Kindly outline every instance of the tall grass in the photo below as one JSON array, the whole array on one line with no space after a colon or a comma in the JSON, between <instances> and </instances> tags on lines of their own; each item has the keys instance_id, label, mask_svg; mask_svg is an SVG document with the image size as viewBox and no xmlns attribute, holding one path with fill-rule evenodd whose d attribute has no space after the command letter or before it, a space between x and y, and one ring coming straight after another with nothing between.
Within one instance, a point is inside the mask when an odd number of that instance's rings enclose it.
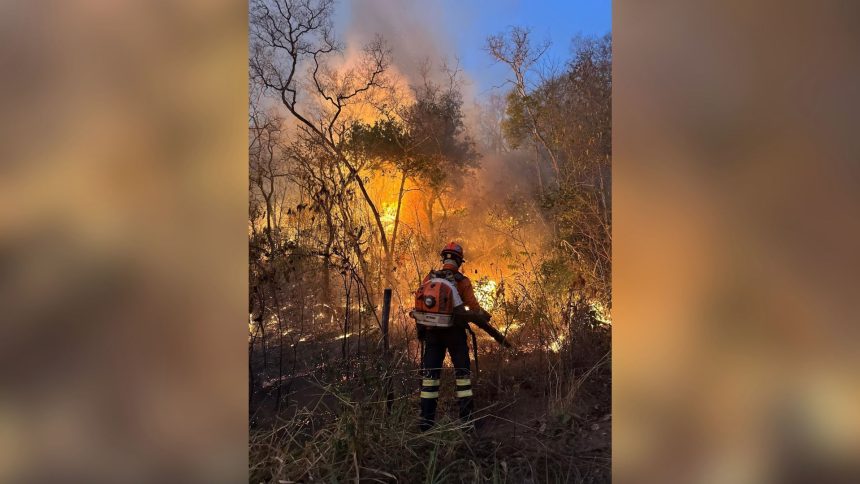
<instances>
[{"instance_id":1,"label":"tall grass","mask_svg":"<svg viewBox=\"0 0 860 484\"><path fill-rule=\"evenodd\" d=\"M491 407L476 412L478 431L470 432L470 426L448 417L440 404L440 421L428 432L419 432L417 424L417 397L413 394L396 398L390 405L378 396L386 394L379 388L373 388L357 401L348 398L356 392L348 381L335 384L318 384L321 398L312 408L297 409L288 417L280 416L277 424L264 430L253 430L250 439L250 482L389 482L422 483L475 482L503 483L542 482L604 482L608 477L609 455L605 452L574 452L577 422L564 412L565 405L560 400L556 406L559 413L549 415L538 425L532 426L495 416ZM587 371L578 381L571 383L569 399L592 373ZM496 424L502 424L515 431L485 433Z\"/></svg>"}]
</instances>

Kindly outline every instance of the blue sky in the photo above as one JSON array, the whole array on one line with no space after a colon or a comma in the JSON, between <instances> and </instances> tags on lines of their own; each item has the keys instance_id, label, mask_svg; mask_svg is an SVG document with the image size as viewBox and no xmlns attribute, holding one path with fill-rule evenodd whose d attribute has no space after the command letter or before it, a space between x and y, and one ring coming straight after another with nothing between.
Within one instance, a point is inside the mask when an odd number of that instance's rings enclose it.
<instances>
[{"instance_id":1,"label":"blue sky","mask_svg":"<svg viewBox=\"0 0 860 484\"><path fill-rule=\"evenodd\" d=\"M563 61L569 57L571 39L578 34L589 35L602 35L611 31L611 0L557 0L553 1L491 0L341 0L337 7L336 29L339 37L348 42L364 41L377 32L382 33L394 49L395 62L408 71L410 62L417 62L416 57L459 57L461 67L473 83L471 91L482 97L494 86L500 84L508 73L503 66L495 65L483 48L487 36L502 32L512 25L530 27L536 40L548 39L553 43L546 56L548 61Z\"/></svg>"},{"instance_id":2,"label":"blue sky","mask_svg":"<svg viewBox=\"0 0 860 484\"><path fill-rule=\"evenodd\" d=\"M555 1L489 0L444 0L446 14L455 22L461 10L470 10L471 25L455 31L457 51L464 69L469 73L476 84L477 92L481 93L492 87L506 72L502 66L493 66L493 62L482 49L485 39L489 35L501 32L513 25L530 27L536 40L548 39L553 43L546 55L548 58L562 61L568 58L571 38L580 33L587 35L601 35L611 31L611 0L560 0Z\"/></svg>"}]
</instances>

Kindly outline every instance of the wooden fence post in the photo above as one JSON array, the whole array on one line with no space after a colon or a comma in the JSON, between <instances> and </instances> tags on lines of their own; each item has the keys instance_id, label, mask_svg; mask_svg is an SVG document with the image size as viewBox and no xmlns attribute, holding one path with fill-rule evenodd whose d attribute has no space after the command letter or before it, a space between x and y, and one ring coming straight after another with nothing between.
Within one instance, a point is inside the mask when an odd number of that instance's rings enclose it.
<instances>
[{"instance_id":1,"label":"wooden fence post","mask_svg":"<svg viewBox=\"0 0 860 484\"><path fill-rule=\"evenodd\" d=\"M390 412L393 400L393 394L391 386L390 364L389 343L389 323L392 292L392 288L386 288L384 292L382 314L383 352L385 364L385 374L384 383L387 399L387 407Z\"/></svg>"},{"instance_id":2,"label":"wooden fence post","mask_svg":"<svg viewBox=\"0 0 860 484\"><path fill-rule=\"evenodd\" d=\"M387 360L389 350L389 326L390 306L392 294L392 291L389 287L384 290L382 313L382 322L383 344L384 354Z\"/></svg>"}]
</instances>

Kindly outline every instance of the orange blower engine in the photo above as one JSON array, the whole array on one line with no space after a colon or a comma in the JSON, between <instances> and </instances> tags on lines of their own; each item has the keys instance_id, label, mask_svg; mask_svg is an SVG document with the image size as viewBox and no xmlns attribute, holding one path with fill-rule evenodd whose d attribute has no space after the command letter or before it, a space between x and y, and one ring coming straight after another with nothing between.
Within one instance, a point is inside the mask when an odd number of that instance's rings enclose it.
<instances>
[{"instance_id":1,"label":"orange blower engine","mask_svg":"<svg viewBox=\"0 0 860 484\"><path fill-rule=\"evenodd\" d=\"M415 294L415 305L411 315L419 325L435 327L450 327L454 325L455 308L462 306L463 302L454 283L445 278L434 275L419 287Z\"/></svg>"}]
</instances>

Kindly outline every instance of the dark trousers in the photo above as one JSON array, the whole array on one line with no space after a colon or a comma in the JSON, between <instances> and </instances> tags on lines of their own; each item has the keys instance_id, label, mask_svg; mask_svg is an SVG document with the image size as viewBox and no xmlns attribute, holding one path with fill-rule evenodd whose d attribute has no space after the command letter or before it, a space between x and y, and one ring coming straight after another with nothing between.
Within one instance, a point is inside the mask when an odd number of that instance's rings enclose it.
<instances>
[{"instance_id":1,"label":"dark trousers","mask_svg":"<svg viewBox=\"0 0 860 484\"><path fill-rule=\"evenodd\" d=\"M423 430L427 430L434 424L439 394L441 369L444 359L446 350L450 354L455 370L456 396L458 400L460 418L467 421L470 417L474 407L472 393L468 347L465 328L460 327L450 328L429 328L424 331L424 353L422 357L422 378L420 406L421 419L419 427Z\"/></svg>"}]
</instances>

